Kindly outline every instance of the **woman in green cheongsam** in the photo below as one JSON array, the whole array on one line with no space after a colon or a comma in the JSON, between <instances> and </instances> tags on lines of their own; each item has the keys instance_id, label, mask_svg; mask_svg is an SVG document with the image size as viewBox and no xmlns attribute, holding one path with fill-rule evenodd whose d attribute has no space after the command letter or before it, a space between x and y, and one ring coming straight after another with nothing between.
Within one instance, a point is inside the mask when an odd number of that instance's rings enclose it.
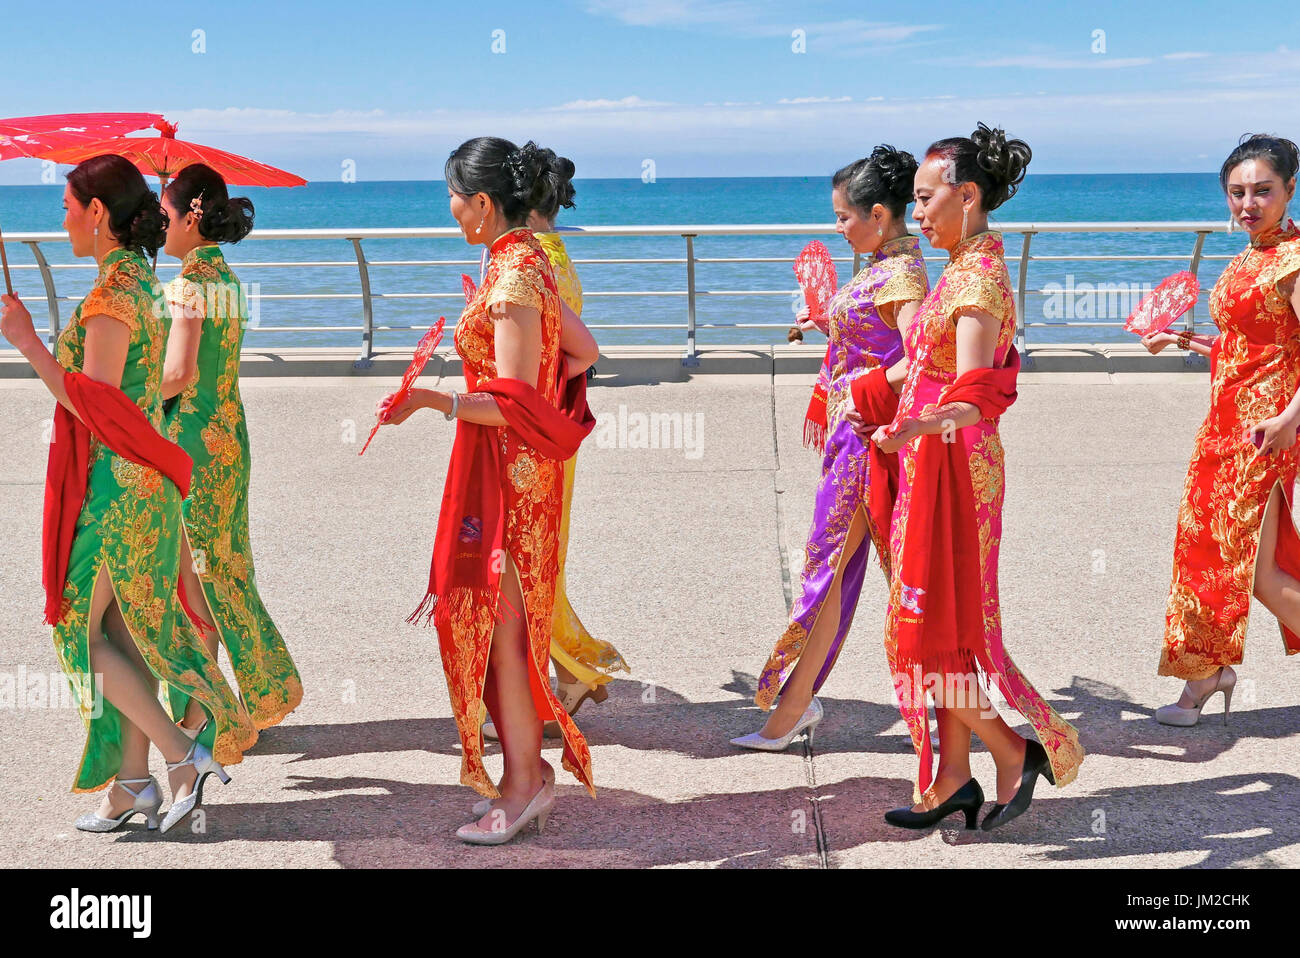
<instances>
[{"instance_id":1,"label":"woman in green cheongsam","mask_svg":"<svg viewBox=\"0 0 1300 958\"><path fill-rule=\"evenodd\" d=\"M28 360L58 401L51 470L68 443L88 454L88 475L64 472L85 485L84 497L58 499L77 516L60 591L47 581L47 616L53 621L55 650L76 694L88 735L72 791L97 791L113 783L96 812L83 815L75 825L85 831L110 831L142 812L150 829L157 828L162 797L157 783L149 774L148 754L151 741L167 760L173 804L162 823L163 831L185 818L201 800L203 780L211 773L228 780L220 764L237 763L258 732L188 621L177 592L182 530L180 489L158 469L140 462L108 446L94 426L88 440L74 423L107 423L126 435L133 450L150 443L174 449L161 441L163 355L169 323L160 285L145 256L155 254L165 232L165 214L137 169L121 157L105 155L86 160L68 175L65 224L75 256L94 256L100 267L95 284L59 337L55 359L33 328L30 314L16 297L4 296L3 334ZM167 715L156 696L158 679L198 702L209 721L193 743ZM91 394L115 400L95 409L81 397ZM89 680L102 676L102 698Z\"/></svg>"},{"instance_id":2,"label":"woman in green cheongsam","mask_svg":"<svg viewBox=\"0 0 1300 958\"><path fill-rule=\"evenodd\" d=\"M210 628L204 632L207 646L215 656L218 638L227 650L244 703L259 730L277 724L302 701L302 688L298 672L257 591L249 537L250 445L239 387L240 351L249 313L242 287L224 259L218 243L238 243L253 227L253 206L246 198L230 198L222 176L203 164L185 167L164 191L162 202L169 219L165 252L182 260L182 274L165 288L172 316L162 389L168 404L165 433L194 459L191 495L181 504L192 561L183 556L181 568L189 596L202 596L191 608ZM191 701L184 724L193 730L203 721L201 707ZM180 707L184 698L174 689L173 707Z\"/></svg>"}]
</instances>

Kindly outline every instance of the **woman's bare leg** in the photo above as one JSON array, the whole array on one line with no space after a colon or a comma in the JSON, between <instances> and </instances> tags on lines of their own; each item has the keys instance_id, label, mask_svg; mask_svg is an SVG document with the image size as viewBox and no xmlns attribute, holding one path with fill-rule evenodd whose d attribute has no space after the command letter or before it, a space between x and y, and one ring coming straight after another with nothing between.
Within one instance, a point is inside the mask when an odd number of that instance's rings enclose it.
<instances>
[{"instance_id":1,"label":"woman's bare leg","mask_svg":"<svg viewBox=\"0 0 1300 958\"><path fill-rule=\"evenodd\" d=\"M183 534L181 541L180 574L188 603L197 616L208 626L208 630L201 630L200 638L214 660L218 653L218 636L215 629L215 618L211 612L198 574L195 570L195 564L187 534ZM206 720L206 713L197 701L192 698L188 702L182 723L188 730L198 730Z\"/></svg>"},{"instance_id":2,"label":"woman's bare leg","mask_svg":"<svg viewBox=\"0 0 1300 958\"><path fill-rule=\"evenodd\" d=\"M501 796L479 823L480 829L504 828L514 821L543 786L541 764L542 722L534 706L530 683L532 666L523 599L513 558L507 554L501 580L502 599L520 613L516 616L507 611L494 629L485 690L485 699L499 736L504 756L504 773L498 787Z\"/></svg>"},{"instance_id":3,"label":"woman's bare leg","mask_svg":"<svg viewBox=\"0 0 1300 958\"><path fill-rule=\"evenodd\" d=\"M102 676L103 695L121 713L124 751L119 778L148 778L147 743L154 742L169 763L182 761L188 753L191 742L172 722L157 699L156 680L145 665L116 606L116 601L106 567L101 567L92 596L90 617L89 658L92 673ZM100 810L101 817L111 817L104 813L114 807L124 810L122 798L130 798L119 788L113 788L106 796Z\"/></svg>"},{"instance_id":4,"label":"woman's bare leg","mask_svg":"<svg viewBox=\"0 0 1300 958\"><path fill-rule=\"evenodd\" d=\"M941 691L936 690L936 698L942 704L935 709L939 720L940 741L939 772L935 786L935 796L944 801L971 778L969 759L970 735L976 734L993 755L997 770L997 802L1005 804L1013 798L1019 786L1025 756L1026 740L1009 727L996 711L972 674L965 682ZM946 724L950 730L946 741L944 732ZM954 749L956 754L944 754Z\"/></svg>"},{"instance_id":5,"label":"woman's bare leg","mask_svg":"<svg viewBox=\"0 0 1300 958\"><path fill-rule=\"evenodd\" d=\"M795 667L784 684L778 703L759 734L767 738L781 738L793 728L810 704L813 696L813 686L825 663L840 625L842 579L845 567L858 548L865 547L866 521L860 507L851 522L835 577Z\"/></svg>"},{"instance_id":6,"label":"woman's bare leg","mask_svg":"<svg viewBox=\"0 0 1300 958\"><path fill-rule=\"evenodd\" d=\"M946 801L971 778L970 760L971 730L956 714L957 710L937 706L935 710L939 740L938 771L931 789L938 802ZM926 810L924 804L913 805L913 811L920 812Z\"/></svg>"},{"instance_id":7,"label":"woman's bare leg","mask_svg":"<svg viewBox=\"0 0 1300 958\"><path fill-rule=\"evenodd\" d=\"M1262 523L1259 550L1256 563L1254 594L1290 631L1300 633L1300 582L1279 567L1276 560L1279 522L1287 507L1279 486L1275 485L1271 493Z\"/></svg>"}]
</instances>

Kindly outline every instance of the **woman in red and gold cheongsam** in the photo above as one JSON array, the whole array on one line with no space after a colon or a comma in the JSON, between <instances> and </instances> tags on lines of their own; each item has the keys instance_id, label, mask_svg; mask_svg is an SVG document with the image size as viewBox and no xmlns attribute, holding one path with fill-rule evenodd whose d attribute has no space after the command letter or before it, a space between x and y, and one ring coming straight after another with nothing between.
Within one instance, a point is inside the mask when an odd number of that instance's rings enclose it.
<instances>
[{"instance_id":1,"label":"woman in red and gold cheongsam","mask_svg":"<svg viewBox=\"0 0 1300 958\"><path fill-rule=\"evenodd\" d=\"M585 401L585 375L571 375L561 347L560 299L551 265L534 234L523 226L529 211L542 206L561 180L564 160L530 142L521 148L501 138L483 137L465 142L445 164L451 211L469 242L487 246L491 257L484 279L456 326L455 345L463 363L467 392L416 390L402 404L380 401L380 420L399 424L420 407L433 408L458 423L438 525L428 593L412 619L428 615L437 628L445 673L463 750L461 781L493 800L474 806L478 820L459 829L457 837L474 844L504 844L535 819L540 832L554 803L554 775L541 756L542 722L557 721L564 741L563 765L594 795L589 748L549 685L549 657L563 497L563 467L595 423ZM494 786L483 765L480 706L486 705L502 744L505 774Z\"/></svg>"},{"instance_id":2,"label":"woman in red and gold cheongsam","mask_svg":"<svg viewBox=\"0 0 1300 958\"><path fill-rule=\"evenodd\" d=\"M1300 232L1287 216L1286 206L1294 194L1300 155L1294 142L1270 136L1246 136L1225 161L1220 176L1232 219L1249 233L1250 245L1228 264L1212 290L1209 310L1219 330L1218 337L1158 333L1143 340L1152 353L1174 343L1211 358L1211 404L1197 436L1180 506L1163 647L1157 672L1187 681L1179 701L1156 710L1156 720L1166 725L1193 726L1211 696L1223 692L1225 723L1237 677L1231 666L1241 663L1252 594L1278 618L1287 655L1300 651L1300 540L1291 517L1292 494L1300 453L1295 443L1300 417L1300 288Z\"/></svg>"}]
</instances>

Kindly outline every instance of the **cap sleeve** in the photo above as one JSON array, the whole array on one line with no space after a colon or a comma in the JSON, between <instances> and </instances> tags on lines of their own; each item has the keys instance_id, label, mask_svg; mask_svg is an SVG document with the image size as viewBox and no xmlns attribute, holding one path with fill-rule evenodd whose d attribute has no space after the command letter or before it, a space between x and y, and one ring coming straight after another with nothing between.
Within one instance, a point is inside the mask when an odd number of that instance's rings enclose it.
<instances>
[{"instance_id":1,"label":"cap sleeve","mask_svg":"<svg viewBox=\"0 0 1300 958\"><path fill-rule=\"evenodd\" d=\"M1273 271L1272 284L1281 296L1281 284L1288 278L1295 275L1300 269L1300 237L1279 244Z\"/></svg>"},{"instance_id":2,"label":"cap sleeve","mask_svg":"<svg viewBox=\"0 0 1300 958\"><path fill-rule=\"evenodd\" d=\"M959 312L970 309L978 309L986 312L1001 321L1005 321L1006 315L1011 306L1010 290L1003 278L986 271L968 271L958 282L949 285L943 311L949 320L954 320Z\"/></svg>"},{"instance_id":3,"label":"cap sleeve","mask_svg":"<svg viewBox=\"0 0 1300 958\"><path fill-rule=\"evenodd\" d=\"M110 274L104 278L103 282L96 284L82 302L78 319L83 325L89 317L97 315L106 315L124 324L134 333L140 326L139 301L134 290L121 274Z\"/></svg>"},{"instance_id":4,"label":"cap sleeve","mask_svg":"<svg viewBox=\"0 0 1300 958\"><path fill-rule=\"evenodd\" d=\"M874 296L876 304L896 303L923 300L927 292L927 287L922 275L918 275L918 271L910 266L893 270Z\"/></svg>"},{"instance_id":5,"label":"cap sleeve","mask_svg":"<svg viewBox=\"0 0 1300 958\"><path fill-rule=\"evenodd\" d=\"M507 268L498 276L485 297L484 306L489 310L496 304L511 304L527 308L541 310L543 306L545 285L540 271L536 265L525 263Z\"/></svg>"},{"instance_id":6,"label":"cap sleeve","mask_svg":"<svg viewBox=\"0 0 1300 958\"><path fill-rule=\"evenodd\" d=\"M181 318L202 320L205 316L205 298L202 285L184 276L180 276L166 285L165 294L174 320Z\"/></svg>"}]
</instances>

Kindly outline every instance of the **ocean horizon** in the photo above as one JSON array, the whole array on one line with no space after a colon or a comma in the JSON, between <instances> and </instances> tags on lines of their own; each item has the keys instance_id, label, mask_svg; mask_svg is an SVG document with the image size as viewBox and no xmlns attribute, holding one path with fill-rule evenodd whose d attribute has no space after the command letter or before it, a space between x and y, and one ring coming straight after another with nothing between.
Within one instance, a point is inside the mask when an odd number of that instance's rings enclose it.
<instances>
[{"instance_id":1,"label":"ocean horizon","mask_svg":"<svg viewBox=\"0 0 1300 958\"><path fill-rule=\"evenodd\" d=\"M593 178L575 180L576 209L562 211L558 221L587 293L584 317L603 344L685 344L685 329L622 329L629 325L686 323L686 296L686 278L682 263L614 263L601 261L634 259L681 260L686 252L681 237L583 237L582 227L615 225L832 224L829 175L762 177ZM250 240L226 253L255 301L255 321L245 341L248 347L360 345L360 332L314 328L361 325L362 308L360 294L354 249L347 241ZM1048 260L1030 263L1029 287L1050 291L1026 298L1027 322L1122 322L1141 294L1166 276L1188 267L1194 239L1190 234L1035 235L1030 253L1036 257L1170 255L1179 260ZM699 329L699 344L783 343L793 316L793 260L809 236L699 236L695 242L698 323L726 327ZM1227 221L1226 205L1215 172L1199 173L1029 173L1017 194L991 217L991 223L1117 221ZM233 188L256 204L258 229L421 228L452 227L444 180L315 181L293 189ZM457 293L462 272L476 276L479 251L457 238L363 241L375 294ZM7 233L59 231L62 215L56 184L0 187L0 221ZM442 314L454 321L460 306L452 295L443 299L377 298L374 306L376 326L428 326ZM1117 327L1057 325L1030 330L1029 343L1123 341L1132 337ZM1243 235L1212 234L1205 240L1200 278L1207 291L1229 257L1242 249ZM55 270L59 297L81 297L89 287L94 271L83 267ZM46 291L35 268L15 271L15 285L39 317ZM412 346L421 334L412 328L377 331L376 345ZM836 258L841 283L851 278L852 253L833 235L824 238ZM41 244L51 264L74 263L66 243ZM1014 283L1018 275L1021 238L1007 235L1007 259ZM35 264L28 248L10 242L9 255L13 265ZM935 278L946 255L921 243ZM790 295L746 296L715 295L712 291L789 291ZM177 264L162 255L157 270L164 281L175 274ZM333 265L263 267L255 264L309 261ZM60 301L61 321L66 322L76 300ZM739 258L766 258L762 263L710 262ZM309 327L289 334L267 330L279 326ZM328 299L262 299L321 295ZM404 265L413 261L439 261L440 265ZM1209 321L1202 301L1197 322ZM1116 287L1129 292L1124 296L1105 295Z\"/></svg>"}]
</instances>

